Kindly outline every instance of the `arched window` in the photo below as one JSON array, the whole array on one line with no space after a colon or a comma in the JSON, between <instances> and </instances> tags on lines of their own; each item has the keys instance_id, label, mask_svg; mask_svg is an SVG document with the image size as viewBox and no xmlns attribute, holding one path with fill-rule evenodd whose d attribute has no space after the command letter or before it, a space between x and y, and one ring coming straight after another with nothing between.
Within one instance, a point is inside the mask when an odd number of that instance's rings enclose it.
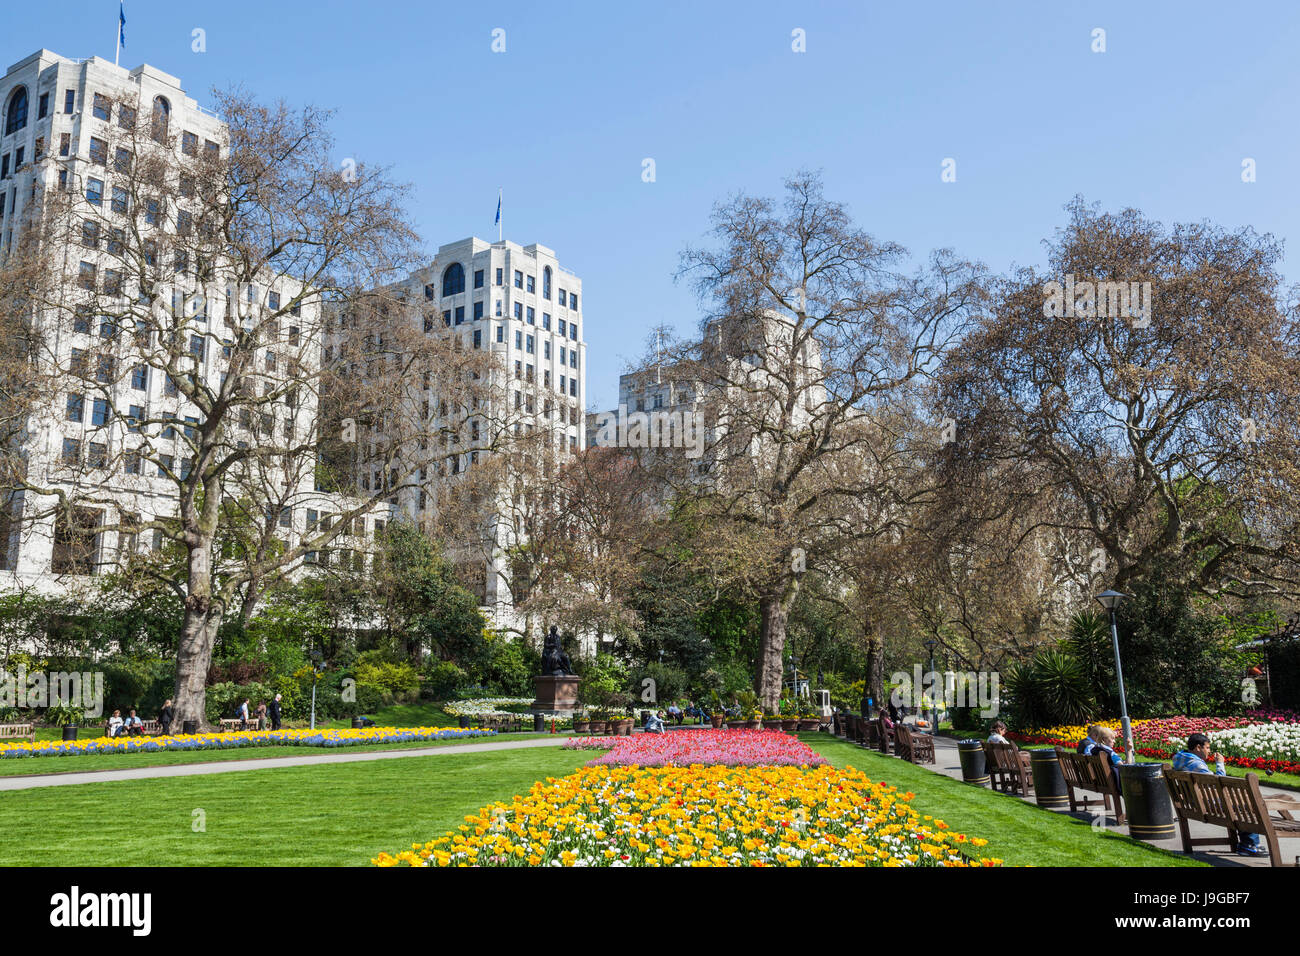
<instances>
[{"instance_id":1,"label":"arched window","mask_svg":"<svg viewBox=\"0 0 1300 956\"><path fill-rule=\"evenodd\" d=\"M165 143L167 139L170 119L170 104L163 96L156 96L153 105L152 128L152 137L156 142Z\"/></svg>"},{"instance_id":2,"label":"arched window","mask_svg":"<svg viewBox=\"0 0 1300 956\"><path fill-rule=\"evenodd\" d=\"M546 266L543 271L543 297L547 300L551 300L552 284L552 271L550 267Z\"/></svg>"},{"instance_id":3,"label":"arched window","mask_svg":"<svg viewBox=\"0 0 1300 956\"><path fill-rule=\"evenodd\" d=\"M9 99L6 111L5 130L6 136L22 129L27 125L28 113L28 94L25 87L19 86L14 90Z\"/></svg>"},{"instance_id":4,"label":"arched window","mask_svg":"<svg viewBox=\"0 0 1300 956\"><path fill-rule=\"evenodd\" d=\"M447 296L464 292L465 288L465 275L463 267L458 263L452 263L444 272L442 280L442 296Z\"/></svg>"}]
</instances>

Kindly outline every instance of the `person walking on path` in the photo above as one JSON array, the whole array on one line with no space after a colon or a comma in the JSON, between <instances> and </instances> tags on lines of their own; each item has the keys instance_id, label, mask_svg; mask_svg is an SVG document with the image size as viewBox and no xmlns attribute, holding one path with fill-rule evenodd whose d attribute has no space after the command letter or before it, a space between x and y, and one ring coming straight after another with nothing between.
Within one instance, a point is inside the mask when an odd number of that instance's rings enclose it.
<instances>
[{"instance_id":1,"label":"person walking on path","mask_svg":"<svg viewBox=\"0 0 1300 956\"><path fill-rule=\"evenodd\" d=\"M282 695L277 693L270 705L268 711L271 724L271 730L279 730L281 725L281 705Z\"/></svg>"}]
</instances>

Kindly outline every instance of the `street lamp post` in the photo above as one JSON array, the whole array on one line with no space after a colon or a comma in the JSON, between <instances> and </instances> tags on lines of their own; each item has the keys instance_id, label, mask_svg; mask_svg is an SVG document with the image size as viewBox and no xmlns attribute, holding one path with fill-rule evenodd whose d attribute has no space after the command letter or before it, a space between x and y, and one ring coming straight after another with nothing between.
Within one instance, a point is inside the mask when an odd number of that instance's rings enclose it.
<instances>
[{"instance_id":1,"label":"street lamp post","mask_svg":"<svg viewBox=\"0 0 1300 956\"><path fill-rule=\"evenodd\" d=\"M1126 751L1126 762L1132 765L1135 761L1135 753L1130 720L1128 715L1118 640L1116 617L1116 608L1128 595L1109 589L1095 599L1109 612L1112 634L1112 639L1120 701L1121 719Z\"/></svg>"},{"instance_id":2,"label":"street lamp post","mask_svg":"<svg viewBox=\"0 0 1300 956\"><path fill-rule=\"evenodd\" d=\"M929 652L929 673L931 684L931 733L936 732L938 728L938 722L937 701L934 695L934 651L939 642L933 638L923 642Z\"/></svg>"},{"instance_id":3,"label":"street lamp post","mask_svg":"<svg viewBox=\"0 0 1300 956\"><path fill-rule=\"evenodd\" d=\"M319 651L313 651L311 655L313 670L313 680L310 725L310 729L315 730L316 710L316 698L317 684L321 670L321 663L322 657Z\"/></svg>"}]
</instances>

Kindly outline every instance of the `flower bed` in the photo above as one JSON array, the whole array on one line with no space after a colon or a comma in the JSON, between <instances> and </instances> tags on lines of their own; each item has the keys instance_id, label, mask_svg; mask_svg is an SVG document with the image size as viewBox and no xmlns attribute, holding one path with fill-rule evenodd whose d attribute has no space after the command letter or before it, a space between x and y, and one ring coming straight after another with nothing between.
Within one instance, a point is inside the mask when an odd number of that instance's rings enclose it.
<instances>
[{"instance_id":1,"label":"flower bed","mask_svg":"<svg viewBox=\"0 0 1300 956\"><path fill-rule=\"evenodd\" d=\"M609 752L591 761L588 765L631 766L650 767L706 765L733 766L822 766L826 761L806 744L781 731L721 730L680 731L657 734L648 733L618 738Z\"/></svg>"},{"instance_id":2,"label":"flower bed","mask_svg":"<svg viewBox=\"0 0 1300 956\"><path fill-rule=\"evenodd\" d=\"M393 856L384 852L371 862L381 866L942 866L1000 865L998 858L974 859L961 851L984 846L988 842L952 832L944 822L920 814L907 804L912 798L853 769L777 767L726 767L654 768L587 766L568 777L535 783L527 796L483 808L456 831Z\"/></svg>"},{"instance_id":3,"label":"flower bed","mask_svg":"<svg viewBox=\"0 0 1300 956\"><path fill-rule=\"evenodd\" d=\"M360 729L249 731L172 736L117 738L99 738L83 741L51 741L0 743L0 758L11 758L147 752L227 749L266 746L295 746L333 748L362 745L443 740L496 735L494 731L478 728L366 728Z\"/></svg>"},{"instance_id":4,"label":"flower bed","mask_svg":"<svg viewBox=\"0 0 1300 956\"><path fill-rule=\"evenodd\" d=\"M1241 716L1217 717L1196 717L1177 716L1132 721L1132 730L1137 754L1166 761L1186 745L1186 739L1192 733L1203 733L1210 737L1214 749L1224 754L1226 763L1249 769L1300 774L1300 714L1291 711L1257 710ZM1062 726L1007 733L1009 738L1025 743L1053 745L1072 748L1088 733L1085 726ZM1123 753L1124 746L1119 719L1099 722L1115 730L1117 735L1116 750Z\"/></svg>"},{"instance_id":5,"label":"flower bed","mask_svg":"<svg viewBox=\"0 0 1300 956\"><path fill-rule=\"evenodd\" d=\"M604 736L576 738L570 738L562 745L562 749L575 750L607 750L615 746L616 742L621 739L629 739L624 737Z\"/></svg>"},{"instance_id":6,"label":"flower bed","mask_svg":"<svg viewBox=\"0 0 1300 956\"><path fill-rule=\"evenodd\" d=\"M481 698L449 702L443 706L443 710L451 716L476 718L489 717L511 717L520 716L518 711L509 710L510 707L526 707L532 703L532 698L503 697Z\"/></svg>"}]
</instances>

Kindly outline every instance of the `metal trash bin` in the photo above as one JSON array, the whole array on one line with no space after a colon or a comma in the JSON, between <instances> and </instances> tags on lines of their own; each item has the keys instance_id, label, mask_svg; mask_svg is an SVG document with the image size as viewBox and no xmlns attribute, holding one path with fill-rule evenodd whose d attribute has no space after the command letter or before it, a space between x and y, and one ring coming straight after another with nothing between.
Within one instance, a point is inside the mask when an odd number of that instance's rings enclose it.
<instances>
[{"instance_id":1,"label":"metal trash bin","mask_svg":"<svg viewBox=\"0 0 1300 956\"><path fill-rule=\"evenodd\" d=\"M182 733L186 735L193 735L198 733L198 724L197 720L185 720L182 724Z\"/></svg>"},{"instance_id":2,"label":"metal trash bin","mask_svg":"<svg viewBox=\"0 0 1300 956\"><path fill-rule=\"evenodd\" d=\"M1028 750L1035 793L1035 801L1038 806L1053 809L1065 808L1069 804L1067 788L1055 749L1040 749Z\"/></svg>"},{"instance_id":3,"label":"metal trash bin","mask_svg":"<svg viewBox=\"0 0 1300 956\"><path fill-rule=\"evenodd\" d=\"M961 740L957 745L963 781L978 786L989 786L991 779L986 766L985 755L982 744L979 740Z\"/></svg>"},{"instance_id":4,"label":"metal trash bin","mask_svg":"<svg viewBox=\"0 0 1300 956\"><path fill-rule=\"evenodd\" d=\"M1172 838L1176 832L1173 808L1166 781L1160 763L1137 763L1119 765L1120 785L1127 817L1130 836L1145 840L1159 840Z\"/></svg>"}]
</instances>

